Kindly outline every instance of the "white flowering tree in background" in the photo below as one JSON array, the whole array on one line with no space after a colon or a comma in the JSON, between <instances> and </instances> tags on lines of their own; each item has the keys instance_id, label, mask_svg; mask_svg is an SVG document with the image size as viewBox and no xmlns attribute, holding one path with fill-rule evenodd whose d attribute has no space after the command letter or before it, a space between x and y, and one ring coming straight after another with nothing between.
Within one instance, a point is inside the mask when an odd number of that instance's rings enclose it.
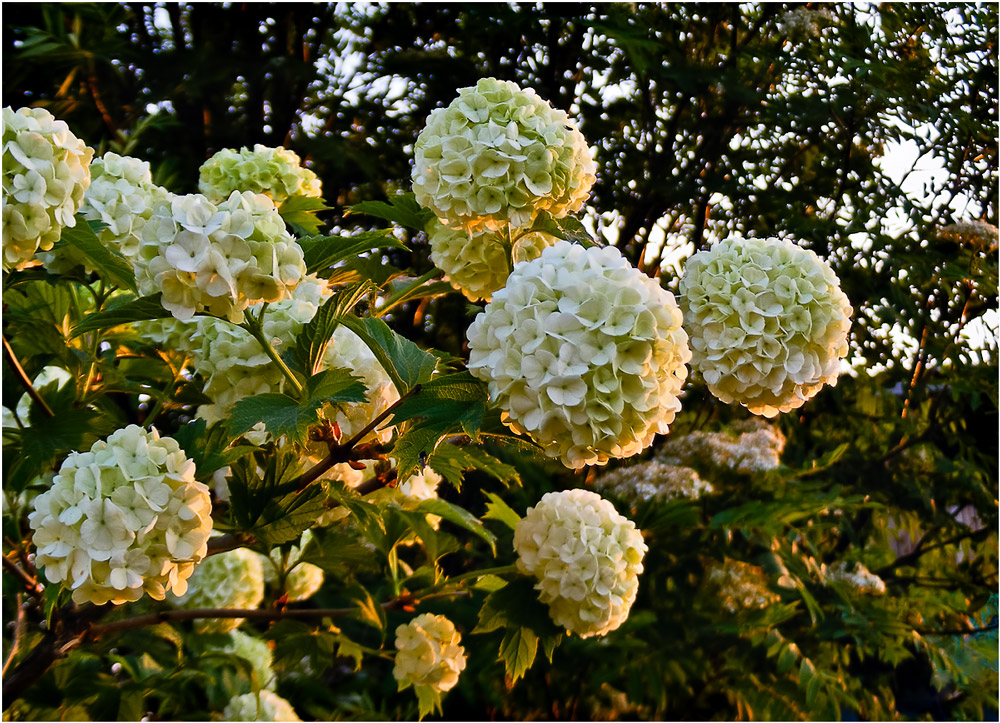
<instances>
[{"instance_id":1,"label":"white flowering tree in background","mask_svg":"<svg viewBox=\"0 0 1000 723\"><path fill-rule=\"evenodd\" d=\"M3 143L3 702L6 720L288 720L458 718L978 719L997 714L997 297L996 10L975 5L519 5L39 4L6 7ZM914 187L914 155L934 171Z\"/></svg>"}]
</instances>

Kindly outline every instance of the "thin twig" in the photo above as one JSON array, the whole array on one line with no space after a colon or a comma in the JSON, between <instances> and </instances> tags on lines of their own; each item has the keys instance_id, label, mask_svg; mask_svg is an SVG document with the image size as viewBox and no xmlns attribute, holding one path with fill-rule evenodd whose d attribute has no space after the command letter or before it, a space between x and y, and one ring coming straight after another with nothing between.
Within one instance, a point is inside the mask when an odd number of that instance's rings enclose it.
<instances>
[{"instance_id":1,"label":"thin twig","mask_svg":"<svg viewBox=\"0 0 1000 723\"><path fill-rule=\"evenodd\" d=\"M2 555L3 569L13 575L22 585L31 596L37 599L41 598L44 591L44 587L7 557Z\"/></svg>"},{"instance_id":2,"label":"thin twig","mask_svg":"<svg viewBox=\"0 0 1000 723\"><path fill-rule=\"evenodd\" d=\"M17 375L22 385L26 390L30 398L50 417L55 417L54 413L35 388L17 359L7 339L3 335L3 346L5 355L8 361Z\"/></svg>"},{"instance_id":3,"label":"thin twig","mask_svg":"<svg viewBox=\"0 0 1000 723\"><path fill-rule=\"evenodd\" d=\"M22 604L23 598L23 594L19 592L16 597L17 611L13 640L11 649L6 660L3 665L1 675L6 676L8 670L10 665L18 653L19 645L23 635L26 618L26 612Z\"/></svg>"}]
</instances>

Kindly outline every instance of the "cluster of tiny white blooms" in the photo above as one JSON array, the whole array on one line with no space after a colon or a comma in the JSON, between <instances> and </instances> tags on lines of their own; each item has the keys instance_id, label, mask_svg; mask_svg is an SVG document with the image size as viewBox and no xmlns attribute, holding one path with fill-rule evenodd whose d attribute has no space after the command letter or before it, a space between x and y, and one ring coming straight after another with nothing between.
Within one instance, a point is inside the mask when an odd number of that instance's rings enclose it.
<instances>
[{"instance_id":1,"label":"cluster of tiny white blooms","mask_svg":"<svg viewBox=\"0 0 1000 723\"><path fill-rule=\"evenodd\" d=\"M735 613L743 609L762 609L780 600L780 596L767 589L767 580L761 568L741 561L727 559L723 562L715 564L709 568L706 580L709 587L721 600L724 609L731 613Z\"/></svg>"},{"instance_id":2,"label":"cluster of tiny white blooms","mask_svg":"<svg viewBox=\"0 0 1000 723\"><path fill-rule=\"evenodd\" d=\"M780 457L787 439L776 425L769 424L759 419L749 419L731 424L729 429L721 432L709 433L697 431L678 437L669 437L657 451L656 458L669 464L701 463L717 467L730 469L745 475L776 469L780 464Z\"/></svg>"},{"instance_id":3,"label":"cluster of tiny white blooms","mask_svg":"<svg viewBox=\"0 0 1000 723\"><path fill-rule=\"evenodd\" d=\"M466 667L465 649L460 645L461 636L452 622L442 615L424 613L416 617L408 623L397 627L395 645L397 651L393 673L401 690L412 685L416 687L426 687L439 692L445 692L454 687L460 674Z\"/></svg>"},{"instance_id":4,"label":"cluster of tiny white blooms","mask_svg":"<svg viewBox=\"0 0 1000 723\"><path fill-rule=\"evenodd\" d=\"M154 205L170 196L167 190L153 183L148 162L109 152L90 164L91 183L84 196L80 212L86 220L100 222L106 226L96 233L104 245L130 259L138 255L141 243L140 236L142 227L151 216ZM71 245L38 254L47 269L57 272L65 271L82 264L88 272L93 270L86 257Z\"/></svg>"},{"instance_id":5,"label":"cluster of tiny white blooms","mask_svg":"<svg viewBox=\"0 0 1000 723\"><path fill-rule=\"evenodd\" d=\"M281 391L284 384L284 376L254 337L246 330L224 321L201 317L188 333L194 347L194 368L205 380L204 393L213 400L213 404L200 406L198 415L210 423L223 419L235 403L246 397L258 394ZM312 319L319 307L330 294L327 283L315 275L306 275L287 298L268 306L264 315L262 331L275 349L279 350L293 343L302 327Z\"/></svg>"},{"instance_id":6,"label":"cluster of tiny white blooms","mask_svg":"<svg viewBox=\"0 0 1000 723\"><path fill-rule=\"evenodd\" d=\"M228 198L233 191L258 193L266 195L279 205L290 196L297 195L316 197L321 196L321 182L314 172L302 166L300 157L293 151L280 147L273 148L256 143L252 151L245 147L237 151L233 149L225 149L213 155L199 168L199 192L215 203Z\"/></svg>"},{"instance_id":7,"label":"cluster of tiny white blooms","mask_svg":"<svg viewBox=\"0 0 1000 723\"><path fill-rule=\"evenodd\" d=\"M943 226L938 232L939 237L967 245L975 250L993 251L997 248L1000 231L996 226L983 221L963 221Z\"/></svg>"},{"instance_id":8,"label":"cluster of tiny white blooms","mask_svg":"<svg viewBox=\"0 0 1000 723\"><path fill-rule=\"evenodd\" d=\"M267 643L263 640L238 630L229 633L229 639L223 644L210 648L219 651L237 656L250 663L258 685L264 688L273 688L275 684L275 678L272 667L273 663L273 654Z\"/></svg>"},{"instance_id":9,"label":"cluster of tiny white blooms","mask_svg":"<svg viewBox=\"0 0 1000 723\"><path fill-rule=\"evenodd\" d=\"M805 40L818 35L822 25L832 20L832 16L826 8L814 9L803 7L798 7L783 14L778 22L780 32L794 40Z\"/></svg>"},{"instance_id":10,"label":"cluster of tiny white blooms","mask_svg":"<svg viewBox=\"0 0 1000 723\"><path fill-rule=\"evenodd\" d=\"M200 333L202 324L208 318L200 317L182 321L171 317L170 318L147 320L131 323L132 330L143 340L154 344L162 351L173 351L191 354L200 347L196 341Z\"/></svg>"},{"instance_id":11,"label":"cluster of tiny white blooms","mask_svg":"<svg viewBox=\"0 0 1000 723\"><path fill-rule=\"evenodd\" d=\"M540 592L540 600L549 606L550 615L555 622L583 638L605 634L618 628L627 618L638 591L638 577L643 570L642 559L648 549L634 523L618 513L610 502L590 490L574 489L546 493L516 526L513 539L519 571L537 577L536 589Z\"/></svg>"},{"instance_id":12,"label":"cluster of tiny white blooms","mask_svg":"<svg viewBox=\"0 0 1000 723\"><path fill-rule=\"evenodd\" d=\"M416 141L412 180L417 202L434 212L442 222L454 228L498 230L508 227L528 228L541 210L557 218L581 210L596 179L596 166L582 134L564 111L557 110L530 89L522 90L515 83L485 77L474 86L460 89L458 97L447 107L433 110Z\"/></svg>"},{"instance_id":13,"label":"cluster of tiny white blooms","mask_svg":"<svg viewBox=\"0 0 1000 723\"><path fill-rule=\"evenodd\" d=\"M264 596L263 569L259 554L244 547L213 555L202 561L188 580L187 591L178 597L172 597L171 602L182 609L206 609L227 608L252 610L259 606ZM194 620L195 631L206 633L211 632L224 633L234 630L242 624L244 618L207 618Z\"/></svg>"},{"instance_id":14,"label":"cluster of tiny white blooms","mask_svg":"<svg viewBox=\"0 0 1000 723\"><path fill-rule=\"evenodd\" d=\"M703 495L715 491L710 483L702 479L694 469L684 466L665 464L655 460L651 460L640 464L621 468L605 473L598 477L595 485L618 497L628 501L634 506L643 501L650 500L670 501L680 499L696 499Z\"/></svg>"},{"instance_id":15,"label":"cluster of tiny white blooms","mask_svg":"<svg viewBox=\"0 0 1000 723\"><path fill-rule=\"evenodd\" d=\"M178 319L189 319L197 312L206 312L238 323L243 320L243 312L251 304L279 301L290 293L306 273L302 249L289 233L271 199L261 194L235 192L217 206L201 195L171 196L153 205L152 214L141 229L142 244L135 259L136 275L139 291L144 295L162 291L162 305Z\"/></svg>"},{"instance_id":16,"label":"cluster of tiny white blooms","mask_svg":"<svg viewBox=\"0 0 1000 723\"><path fill-rule=\"evenodd\" d=\"M488 384L491 397L502 407L505 423L517 432L529 434L547 453L573 468L631 456L650 445L656 433L665 434L680 406L679 395L690 356L681 313L672 295L628 263L614 247L588 248L562 241L544 249L540 258L517 264L507 282L468 329L469 371Z\"/></svg>"},{"instance_id":17,"label":"cluster of tiny white blooms","mask_svg":"<svg viewBox=\"0 0 1000 723\"><path fill-rule=\"evenodd\" d=\"M302 552L312 539L312 532L305 530L298 545L292 547L284 561L281 548L275 548L268 557L261 555L263 570L263 578L266 583L273 584L277 582L279 570L283 567L287 570L284 581L283 591L289 602L299 602L307 599L317 592L324 582L324 571L317 566L307 562L299 562Z\"/></svg>"},{"instance_id":18,"label":"cluster of tiny white blooms","mask_svg":"<svg viewBox=\"0 0 1000 723\"><path fill-rule=\"evenodd\" d=\"M207 552L207 541L212 528L209 488L195 480L195 466L172 437L160 437L157 431L130 425L111 434L106 441L96 441L88 452L73 452L66 458L52 482L52 487L35 498L29 521L37 551L36 564L44 568L46 578L72 590L75 603L118 604L139 600L144 592L161 601L167 592L184 593L193 570Z\"/></svg>"},{"instance_id":19,"label":"cluster of tiny white blooms","mask_svg":"<svg viewBox=\"0 0 1000 723\"><path fill-rule=\"evenodd\" d=\"M538 258L544 248L555 243L559 239L544 232L528 232L518 239L511 252L504 246L504 234L490 231L471 232L449 228L433 218L427 226L432 262L446 274L445 279L458 289L471 301L490 300L492 293L504 286L512 267L511 254L515 263Z\"/></svg>"},{"instance_id":20,"label":"cluster of tiny white blooms","mask_svg":"<svg viewBox=\"0 0 1000 723\"><path fill-rule=\"evenodd\" d=\"M226 706L222 715L222 721L301 721L291 704L286 700L270 690L264 690L248 693L232 698Z\"/></svg>"},{"instance_id":21,"label":"cluster of tiny white blooms","mask_svg":"<svg viewBox=\"0 0 1000 723\"><path fill-rule=\"evenodd\" d=\"M75 226L75 217L91 180L89 166L95 152L72 133L65 122L57 119L43 108L21 108L15 112L10 106L2 109L2 221L3 269L21 268L33 261L36 250L48 251L60 237L63 228Z\"/></svg>"},{"instance_id":22,"label":"cluster of tiny white blooms","mask_svg":"<svg viewBox=\"0 0 1000 723\"><path fill-rule=\"evenodd\" d=\"M872 573L861 563L857 562L850 566L843 560L828 567L824 564L821 570L826 582L834 581L848 584L862 594L883 595L886 590L886 585L880 577Z\"/></svg>"},{"instance_id":23,"label":"cluster of tiny white blooms","mask_svg":"<svg viewBox=\"0 0 1000 723\"><path fill-rule=\"evenodd\" d=\"M711 392L725 403L739 402L754 413L769 417L798 408L826 384L835 385L840 371L840 361L848 352L847 338L852 308L830 266L813 252L796 246L786 239L731 239L718 242L709 249L695 254L686 263L680 286L680 303L684 313L684 326L691 338L692 367L700 371Z\"/></svg>"}]
</instances>

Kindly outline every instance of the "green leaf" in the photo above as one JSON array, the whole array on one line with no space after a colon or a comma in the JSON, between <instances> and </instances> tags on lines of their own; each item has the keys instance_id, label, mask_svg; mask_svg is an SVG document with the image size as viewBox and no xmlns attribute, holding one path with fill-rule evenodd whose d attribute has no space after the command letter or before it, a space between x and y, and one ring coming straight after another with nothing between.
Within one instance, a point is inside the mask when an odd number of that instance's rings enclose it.
<instances>
[{"instance_id":1,"label":"green leaf","mask_svg":"<svg viewBox=\"0 0 1000 723\"><path fill-rule=\"evenodd\" d=\"M487 510L482 519L493 519L501 522L512 530L516 529L517 524L520 522L521 518L504 500L494 493L488 491L487 496L490 500L487 504Z\"/></svg>"},{"instance_id":2,"label":"green leaf","mask_svg":"<svg viewBox=\"0 0 1000 723\"><path fill-rule=\"evenodd\" d=\"M418 231L424 231L427 224L434 216L433 212L420 206L415 199L415 195L411 193L399 194L388 198L388 203L381 201L368 201L348 207L348 213L360 213L384 219Z\"/></svg>"},{"instance_id":3,"label":"green leaf","mask_svg":"<svg viewBox=\"0 0 1000 723\"><path fill-rule=\"evenodd\" d=\"M602 246L605 244L593 238L579 219L571 216L556 219L551 217L548 213L540 212L530 230L543 232L561 239L580 244L585 247Z\"/></svg>"},{"instance_id":4,"label":"green leaf","mask_svg":"<svg viewBox=\"0 0 1000 723\"><path fill-rule=\"evenodd\" d=\"M330 368L315 374L306 380L307 399L302 403L306 405L313 404L319 406L325 403L362 403L366 401L366 387L363 382L353 376L350 370L341 368Z\"/></svg>"},{"instance_id":5,"label":"green leaf","mask_svg":"<svg viewBox=\"0 0 1000 723\"><path fill-rule=\"evenodd\" d=\"M301 537L303 531L313 526L318 518L326 509L325 498L317 484L299 492L294 492L272 501L266 505L256 526L249 531L262 543L273 546L295 541Z\"/></svg>"},{"instance_id":6,"label":"green leaf","mask_svg":"<svg viewBox=\"0 0 1000 723\"><path fill-rule=\"evenodd\" d=\"M131 264L120 253L105 246L99 239L90 223L78 214L75 227L63 229L60 239L80 251L102 279L111 284L137 293L135 278Z\"/></svg>"},{"instance_id":7,"label":"green leaf","mask_svg":"<svg viewBox=\"0 0 1000 723\"><path fill-rule=\"evenodd\" d=\"M520 477L516 468L497 459L480 448L468 445L440 444L428 458L428 464L457 488L460 488L464 472L470 469L476 469L491 475L507 486L520 485Z\"/></svg>"},{"instance_id":8,"label":"green leaf","mask_svg":"<svg viewBox=\"0 0 1000 723\"><path fill-rule=\"evenodd\" d=\"M297 337L292 352L292 359L300 370L315 373L319 368L334 333L344 314L349 313L365 295L375 288L371 282L363 281L340 290L321 305L311 320L303 326Z\"/></svg>"},{"instance_id":9,"label":"green leaf","mask_svg":"<svg viewBox=\"0 0 1000 723\"><path fill-rule=\"evenodd\" d=\"M86 315L72 330L70 335L71 339L87 332L106 329L133 322L167 318L171 318L172 314L162 307L160 292L152 295L126 300L118 304L109 305L105 310Z\"/></svg>"},{"instance_id":10,"label":"green leaf","mask_svg":"<svg viewBox=\"0 0 1000 723\"><path fill-rule=\"evenodd\" d=\"M267 393L245 398L234 405L229 423L230 435L236 438L248 431L258 423L263 422L267 430L275 437L287 436L289 440L301 443L305 442L308 429L319 421L316 406L301 406L298 401L284 394L276 393Z\"/></svg>"},{"instance_id":11,"label":"green leaf","mask_svg":"<svg viewBox=\"0 0 1000 723\"><path fill-rule=\"evenodd\" d=\"M182 426L172 435L186 455L194 461L196 470L196 479L202 482L208 482L215 471L227 466L237 459L254 451L255 447L247 445L240 445L229 449L230 440L225 423L216 423L209 428L204 419L197 419Z\"/></svg>"},{"instance_id":12,"label":"green leaf","mask_svg":"<svg viewBox=\"0 0 1000 723\"><path fill-rule=\"evenodd\" d=\"M300 239L299 243L303 250L308 273L315 273L328 269L340 262L356 258L363 254L376 249L389 248L408 251L407 247L394 236L391 229L362 232L350 237L338 236L312 236Z\"/></svg>"},{"instance_id":13,"label":"green leaf","mask_svg":"<svg viewBox=\"0 0 1000 723\"><path fill-rule=\"evenodd\" d=\"M512 628L508 627L500 646L499 658L504 661L506 674L512 684L520 679L531 666L536 658L538 645L538 638L532 630L524 627Z\"/></svg>"},{"instance_id":14,"label":"green leaf","mask_svg":"<svg viewBox=\"0 0 1000 723\"><path fill-rule=\"evenodd\" d=\"M461 427L463 431L471 437L475 437L479 430L488 398L487 385L466 371L442 376L423 384L419 392L402 401L393 414L393 422L397 424L412 418L420 418L430 422L449 421Z\"/></svg>"},{"instance_id":15,"label":"green leaf","mask_svg":"<svg viewBox=\"0 0 1000 723\"><path fill-rule=\"evenodd\" d=\"M418 698L419 719L421 720L436 710L441 714L442 713L441 700L441 692L429 686L422 685L413 687Z\"/></svg>"},{"instance_id":16,"label":"green leaf","mask_svg":"<svg viewBox=\"0 0 1000 723\"><path fill-rule=\"evenodd\" d=\"M437 358L395 332L379 319L373 318L361 319L352 315L342 317L341 323L356 333L365 342L392 380L401 396L406 394L415 386L429 380L437 365Z\"/></svg>"},{"instance_id":17,"label":"green leaf","mask_svg":"<svg viewBox=\"0 0 1000 723\"><path fill-rule=\"evenodd\" d=\"M230 506L234 520L242 531L250 531L261 519L265 510L275 499L296 491L292 483L299 468L298 454L292 449L278 447L272 442L259 449L254 448L254 453L235 460L232 465L229 484L230 496Z\"/></svg>"},{"instance_id":18,"label":"green leaf","mask_svg":"<svg viewBox=\"0 0 1000 723\"><path fill-rule=\"evenodd\" d=\"M330 209L321 198L298 195L289 196L277 209L285 223L292 228L297 235L304 236L316 235L323 223L316 217L315 213Z\"/></svg>"},{"instance_id":19,"label":"green leaf","mask_svg":"<svg viewBox=\"0 0 1000 723\"><path fill-rule=\"evenodd\" d=\"M439 498L424 500L415 508L417 512L436 515L475 534L488 543L494 555L496 554L496 536L485 527L481 521L465 509Z\"/></svg>"}]
</instances>

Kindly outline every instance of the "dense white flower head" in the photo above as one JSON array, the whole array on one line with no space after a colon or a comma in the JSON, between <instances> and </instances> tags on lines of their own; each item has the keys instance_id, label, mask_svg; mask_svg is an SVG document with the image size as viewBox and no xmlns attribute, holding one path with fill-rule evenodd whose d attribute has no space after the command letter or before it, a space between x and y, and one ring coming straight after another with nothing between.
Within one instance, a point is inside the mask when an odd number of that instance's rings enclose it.
<instances>
[{"instance_id":1,"label":"dense white flower head","mask_svg":"<svg viewBox=\"0 0 1000 723\"><path fill-rule=\"evenodd\" d=\"M563 241L544 249L540 258L517 264L504 286L469 327L470 373L489 384L490 395L502 408L505 423L517 432L527 433L553 457L574 468L634 455L650 445L656 433L665 434L680 406L679 395L690 356L681 313L671 294L628 263L614 247L588 249Z\"/></svg>"},{"instance_id":2,"label":"dense white flower head","mask_svg":"<svg viewBox=\"0 0 1000 723\"><path fill-rule=\"evenodd\" d=\"M638 576L643 571L642 560L647 547L633 522L618 513L610 502L590 490L574 489L546 493L536 505L530 508L515 529L513 541L519 570L536 578L541 601L548 604L551 616L555 623L584 638L605 634L616 629L626 620L638 590Z\"/></svg>"},{"instance_id":3,"label":"dense white flower head","mask_svg":"<svg viewBox=\"0 0 1000 723\"><path fill-rule=\"evenodd\" d=\"M247 306L263 302L277 302L289 295L306 273L302 249L287 230L271 199L259 194L234 192L228 199L216 205L200 194L172 195L153 206L152 215L143 226L141 233L142 244L135 259L138 290L144 295L162 291L162 305L178 319L189 319L197 312L206 312L239 323Z\"/></svg>"},{"instance_id":4,"label":"dense white flower head","mask_svg":"<svg viewBox=\"0 0 1000 723\"><path fill-rule=\"evenodd\" d=\"M195 465L172 438L159 436L157 431L130 425L111 434L106 441L96 441L88 452L73 452L67 457L52 481L51 488L35 498L29 520L37 550L36 565L43 567L47 579L72 590L75 603L116 604L136 601L145 593L161 601L167 591L183 595L193 570L207 553L207 541L212 528L210 495L207 486L195 480Z\"/></svg>"},{"instance_id":5,"label":"dense white flower head","mask_svg":"<svg viewBox=\"0 0 1000 723\"><path fill-rule=\"evenodd\" d=\"M712 485L700 477L696 470L689 467L662 463L655 459L635 465L616 469L600 475L595 482L596 486L631 503L634 510L638 503L648 500L670 501L680 499L696 499L715 490Z\"/></svg>"},{"instance_id":6,"label":"dense white flower head","mask_svg":"<svg viewBox=\"0 0 1000 723\"><path fill-rule=\"evenodd\" d=\"M555 243L559 239L544 232L531 232L519 237L511 250L506 247L505 233L485 231L473 232L449 228L436 219L432 219L426 228L431 248L431 258L434 264L446 274L445 279L462 292L470 301L489 300L493 292L503 287L510 273L513 264L539 257L544 248Z\"/></svg>"},{"instance_id":7,"label":"dense white flower head","mask_svg":"<svg viewBox=\"0 0 1000 723\"><path fill-rule=\"evenodd\" d=\"M228 640L220 645L210 645L210 649L219 651L237 656L250 663L256 679L256 684L263 688L273 689L276 681L272 667L273 663L273 653L267 643L263 640L235 629L229 633Z\"/></svg>"},{"instance_id":8,"label":"dense white flower head","mask_svg":"<svg viewBox=\"0 0 1000 723\"><path fill-rule=\"evenodd\" d=\"M267 195L278 206L291 195L321 197L321 182L314 172L302 166L300 157L293 151L280 147L274 148L256 144L252 150L244 147L239 150L225 149L213 155L199 168L199 192L215 203L229 197L233 191L250 192Z\"/></svg>"},{"instance_id":9,"label":"dense white flower head","mask_svg":"<svg viewBox=\"0 0 1000 723\"><path fill-rule=\"evenodd\" d=\"M397 650L393 674L402 690L412 685L416 687L424 686L438 692L445 692L454 687L460 674L466 667L465 649L460 645L461 637L452 622L442 615L424 613L416 617L407 624L399 625L396 630L395 646Z\"/></svg>"},{"instance_id":10,"label":"dense white flower head","mask_svg":"<svg viewBox=\"0 0 1000 723\"><path fill-rule=\"evenodd\" d=\"M104 245L131 260L138 255L141 244L140 236L142 227L151 216L154 204L167 200L169 191L153 183L148 162L110 152L90 164L91 183L85 194L80 212L87 221L99 221L106 226L97 232L97 236ZM74 247L69 245L38 254L45 266L55 272L66 271L81 264L88 272L93 271L86 257Z\"/></svg>"},{"instance_id":11,"label":"dense white flower head","mask_svg":"<svg viewBox=\"0 0 1000 723\"><path fill-rule=\"evenodd\" d=\"M266 689L257 691L233 697L223 711L222 720L229 721L301 721L291 704L285 699L271 691Z\"/></svg>"},{"instance_id":12,"label":"dense white flower head","mask_svg":"<svg viewBox=\"0 0 1000 723\"><path fill-rule=\"evenodd\" d=\"M832 581L847 584L861 594L881 595L886 592L886 585L880 577L872 573L860 561L850 565L845 561L840 561L828 567L824 564L821 568L821 574L827 584Z\"/></svg>"},{"instance_id":13,"label":"dense white flower head","mask_svg":"<svg viewBox=\"0 0 1000 723\"><path fill-rule=\"evenodd\" d=\"M723 608L732 614L744 609L762 609L780 600L780 596L768 589L766 577L760 567L728 558L723 561L714 563L708 567L706 579L708 593L721 600Z\"/></svg>"},{"instance_id":14,"label":"dense white flower head","mask_svg":"<svg viewBox=\"0 0 1000 723\"><path fill-rule=\"evenodd\" d=\"M780 466L780 458L786 443L786 438L777 425L768 423L758 417L732 423L728 429L718 432L707 432L695 431L683 436L670 436L656 452L657 459L668 464L692 464L731 469L744 475L776 469Z\"/></svg>"},{"instance_id":15,"label":"dense white flower head","mask_svg":"<svg viewBox=\"0 0 1000 723\"><path fill-rule=\"evenodd\" d=\"M317 566L307 562L300 562L301 554L313 537L310 530L305 530L298 545L293 546L285 555L280 547L273 549L269 556L261 555L264 582L275 585L279 580L279 574L284 570L284 581L282 591L290 602L299 602L307 599L317 592L324 582L324 571Z\"/></svg>"},{"instance_id":16,"label":"dense white flower head","mask_svg":"<svg viewBox=\"0 0 1000 723\"><path fill-rule=\"evenodd\" d=\"M89 166L95 152L72 133L65 122L57 119L43 108L21 108L15 112L10 106L2 109L2 173L3 269L22 268L33 260L37 250L48 251L59 238L63 228L75 226L75 217L91 180Z\"/></svg>"},{"instance_id":17,"label":"dense white flower head","mask_svg":"<svg viewBox=\"0 0 1000 723\"><path fill-rule=\"evenodd\" d=\"M679 302L684 311L684 326L691 338L692 367L700 372L712 393L725 403L740 402L753 413L770 417L799 407L827 384L836 385L841 360L848 352L847 338L852 308L830 266L813 252L779 239L733 239L717 242L710 249L696 253L686 263L680 286Z\"/></svg>"},{"instance_id":18,"label":"dense white flower head","mask_svg":"<svg viewBox=\"0 0 1000 723\"><path fill-rule=\"evenodd\" d=\"M416 201L433 212L446 225L471 231L529 227L542 210L557 218L581 210L596 179L596 167L582 134L564 111L556 110L531 89L522 90L513 82L484 77L475 86L460 89L458 97L447 107L433 110L415 144L415 161L412 178Z\"/></svg>"},{"instance_id":19,"label":"dense white flower head","mask_svg":"<svg viewBox=\"0 0 1000 723\"><path fill-rule=\"evenodd\" d=\"M264 592L263 570L259 554L245 548L238 548L233 550L209 556L199 564L189 579L186 592L178 597L172 596L170 601L182 609L199 609L232 608L244 610L256 609L263 600ZM245 618L205 618L193 621L195 630L205 633L225 633L234 630L242 624Z\"/></svg>"}]
</instances>

